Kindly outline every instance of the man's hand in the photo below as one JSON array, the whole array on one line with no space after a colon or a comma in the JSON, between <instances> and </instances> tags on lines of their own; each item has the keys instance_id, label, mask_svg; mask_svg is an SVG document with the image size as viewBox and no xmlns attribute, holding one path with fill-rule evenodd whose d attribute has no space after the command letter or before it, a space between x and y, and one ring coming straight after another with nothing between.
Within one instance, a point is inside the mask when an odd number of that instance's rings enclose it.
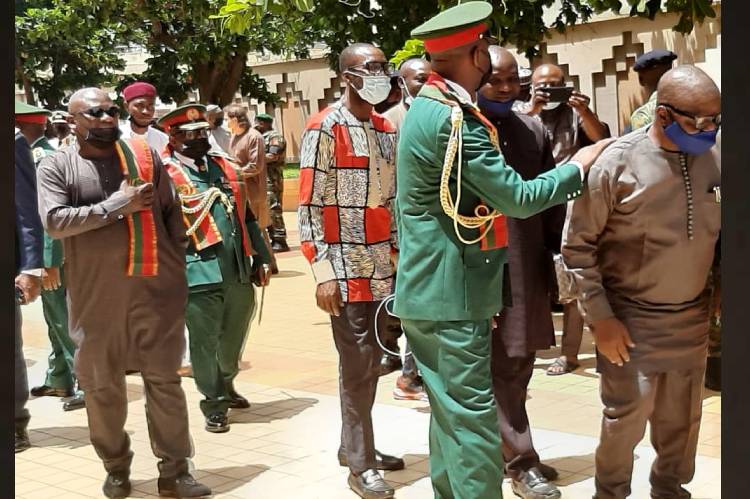
<instances>
[{"instance_id":1,"label":"man's hand","mask_svg":"<svg viewBox=\"0 0 750 499\"><path fill-rule=\"evenodd\" d=\"M628 348L633 348L636 346L631 339L627 330L623 323L615 318L610 318L597 321L591 325L592 332L597 350L611 362L621 367L624 363L629 362L630 358Z\"/></svg>"},{"instance_id":2,"label":"man's hand","mask_svg":"<svg viewBox=\"0 0 750 499\"><path fill-rule=\"evenodd\" d=\"M568 101L569 105L581 114L582 114L589 110L590 98L587 96L575 90L574 90L571 95Z\"/></svg>"},{"instance_id":3,"label":"man's hand","mask_svg":"<svg viewBox=\"0 0 750 499\"><path fill-rule=\"evenodd\" d=\"M39 296L41 292L41 283L42 279L39 277L22 273L15 277L15 286L21 290L23 294L23 304L29 304L35 301Z\"/></svg>"},{"instance_id":4,"label":"man's hand","mask_svg":"<svg viewBox=\"0 0 750 499\"><path fill-rule=\"evenodd\" d=\"M126 208L128 213L132 213L145 210L150 209L154 198L154 188L153 183L145 183L136 187L137 186L130 186L127 179L122 181L119 191L125 194L128 198L129 202Z\"/></svg>"},{"instance_id":5,"label":"man's hand","mask_svg":"<svg viewBox=\"0 0 750 499\"><path fill-rule=\"evenodd\" d=\"M263 264L258 267L257 271L257 275L259 286L263 287L268 286L270 282L271 276L270 266L266 264Z\"/></svg>"},{"instance_id":6,"label":"man's hand","mask_svg":"<svg viewBox=\"0 0 750 499\"><path fill-rule=\"evenodd\" d=\"M529 115L538 115L542 111L544 106L549 102L549 94L543 91L543 87L536 87L533 92L529 108L526 113Z\"/></svg>"},{"instance_id":7,"label":"man's hand","mask_svg":"<svg viewBox=\"0 0 750 499\"><path fill-rule=\"evenodd\" d=\"M58 289L62 284L60 276L60 270L57 266L43 269L42 278L42 286L43 290L48 291L53 291Z\"/></svg>"},{"instance_id":8,"label":"man's hand","mask_svg":"<svg viewBox=\"0 0 750 499\"><path fill-rule=\"evenodd\" d=\"M584 172L588 172L591 167L604 150L607 147L617 139L614 138L609 138L598 141L594 144L579 149L571 159L571 161L579 161L583 167Z\"/></svg>"},{"instance_id":9,"label":"man's hand","mask_svg":"<svg viewBox=\"0 0 750 499\"><path fill-rule=\"evenodd\" d=\"M243 180L246 180L258 176L260 173L260 171L255 164L249 164L241 168L241 176Z\"/></svg>"},{"instance_id":10,"label":"man's hand","mask_svg":"<svg viewBox=\"0 0 750 499\"><path fill-rule=\"evenodd\" d=\"M316 296L317 306L322 310L330 315L339 316L344 304L341 295L340 289L337 280L331 280L317 285Z\"/></svg>"}]
</instances>

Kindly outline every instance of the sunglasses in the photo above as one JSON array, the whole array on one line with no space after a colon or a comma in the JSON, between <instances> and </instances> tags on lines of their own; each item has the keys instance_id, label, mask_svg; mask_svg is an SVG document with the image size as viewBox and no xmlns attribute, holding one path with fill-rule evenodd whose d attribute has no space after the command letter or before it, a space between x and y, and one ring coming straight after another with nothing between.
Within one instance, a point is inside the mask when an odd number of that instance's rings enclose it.
<instances>
[{"instance_id":1,"label":"sunglasses","mask_svg":"<svg viewBox=\"0 0 750 499\"><path fill-rule=\"evenodd\" d=\"M98 119L102 118L105 114L111 117L115 118L120 114L120 110L117 106L113 106L108 108L96 107L81 111L76 114L83 114L89 117Z\"/></svg>"},{"instance_id":2,"label":"sunglasses","mask_svg":"<svg viewBox=\"0 0 750 499\"><path fill-rule=\"evenodd\" d=\"M201 128L203 129L191 130L177 130L175 134L185 138L187 140L197 139L204 138L209 138L209 128Z\"/></svg>"},{"instance_id":3,"label":"sunglasses","mask_svg":"<svg viewBox=\"0 0 750 499\"><path fill-rule=\"evenodd\" d=\"M714 116L697 116L691 113L679 109L667 103L658 103L657 106L662 106L670 110L675 113L693 120L697 129L701 130L710 124L715 125L718 129L721 125L721 113Z\"/></svg>"}]
</instances>

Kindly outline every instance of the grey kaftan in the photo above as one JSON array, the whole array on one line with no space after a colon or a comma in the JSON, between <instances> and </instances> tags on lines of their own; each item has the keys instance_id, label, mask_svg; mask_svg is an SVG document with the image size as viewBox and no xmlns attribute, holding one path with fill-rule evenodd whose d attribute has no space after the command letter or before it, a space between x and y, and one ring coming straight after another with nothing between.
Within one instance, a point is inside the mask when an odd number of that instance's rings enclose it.
<instances>
[{"instance_id":1,"label":"grey kaftan","mask_svg":"<svg viewBox=\"0 0 750 499\"><path fill-rule=\"evenodd\" d=\"M642 372L655 372L699 366L705 363L708 326L706 283L721 225L721 204L713 188L720 186L720 154L717 148L698 156L686 155L692 201L692 219L688 214L688 190L682 173L679 153L665 151L652 143L647 134L649 126L626 135L608 148L590 170L584 195L574 201L566 222L562 251L566 265L574 275L584 316L588 323L614 316L624 322L636 346L631 352L631 358ZM692 226L693 239L689 239L688 226Z\"/></svg>"}]
</instances>

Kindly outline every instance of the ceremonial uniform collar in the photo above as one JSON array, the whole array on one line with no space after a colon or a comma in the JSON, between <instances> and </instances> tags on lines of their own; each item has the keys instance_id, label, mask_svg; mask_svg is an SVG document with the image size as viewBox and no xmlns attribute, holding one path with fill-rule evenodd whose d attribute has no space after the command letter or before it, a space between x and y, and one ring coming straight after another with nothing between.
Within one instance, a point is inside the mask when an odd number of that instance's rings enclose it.
<instances>
[{"instance_id":1,"label":"ceremonial uniform collar","mask_svg":"<svg viewBox=\"0 0 750 499\"><path fill-rule=\"evenodd\" d=\"M204 166L204 169L199 168L195 163L195 160L179 153L179 152L174 151L174 154L180 162L182 164L190 168L195 171L201 172L206 171ZM202 159L204 159L204 165L206 165L208 161L208 157L206 156Z\"/></svg>"}]
</instances>

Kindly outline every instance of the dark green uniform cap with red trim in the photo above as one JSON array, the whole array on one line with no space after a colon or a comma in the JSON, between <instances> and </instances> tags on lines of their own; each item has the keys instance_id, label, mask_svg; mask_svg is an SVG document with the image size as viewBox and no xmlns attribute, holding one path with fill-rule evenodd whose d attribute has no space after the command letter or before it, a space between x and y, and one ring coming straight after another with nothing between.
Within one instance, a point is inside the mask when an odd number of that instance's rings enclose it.
<instances>
[{"instance_id":1,"label":"dark green uniform cap with red trim","mask_svg":"<svg viewBox=\"0 0 750 499\"><path fill-rule=\"evenodd\" d=\"M488 19L492 13L493 8L490 3L482 1L473 1L463 3L443 11L411 31L411 36L424 41L426 51L430 53L437 53L453 49L474 42L479 39L481 34L489 29Z\"/></svg>"},{"instance_id":2,"label":"dark green uniform cap with red trim","mask_svg":"<svg viewBox=\"0 0 750 499\"><path fill-rule=\"evenodd\" d=\"M164 129L167 134L171 128L174 127L180 130L194 130L202 128L208 128L209 125L206 119L206 107L201 104L194 103L181 106L163 116L157 121L158 125Z\"/></svg>"}]
</instances>

